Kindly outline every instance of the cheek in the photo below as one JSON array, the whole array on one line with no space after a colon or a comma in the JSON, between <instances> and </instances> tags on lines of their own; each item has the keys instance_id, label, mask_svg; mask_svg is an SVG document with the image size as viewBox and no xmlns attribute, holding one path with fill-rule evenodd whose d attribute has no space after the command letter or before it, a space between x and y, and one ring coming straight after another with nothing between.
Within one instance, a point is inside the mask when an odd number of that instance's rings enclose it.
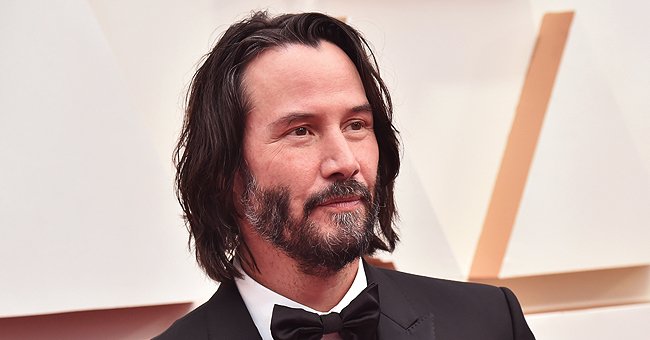
<instances>
[{"instance_id":1,"label":"cheek","mask_svg":"<svg viewBox=\"0 0 650 340\"><path fill-rule=\"evenodd\" d=\"M253 156L250 161L251 170L261 188L288 188L291 200L291 209L293 213L302 211L302 203L314 188L319 167L316 157L308 152L288 153L273 153L259 154L257 157Z\"/></svg>"},{"instance_id":2,"label":"cheek","mask_svg":"<svg viewBox=\"0 0 650 340\"><path fill-rule=\"evenodd\" d=\"M272 160L267 159L259 162L259 164L266 164L266 166L260 167L260 171L266 175L271 182L268 184L286 186L291 187L305 185L305 181L310 178L313 180L313 176L317 173L319 165L316 158L311 155L307 152L304 153L279 153L274 156Z\"/></svg>"},{"instance_id":3,"label":"cheek","mask_svg":"<svg viewBox=\"0 0 650 340\"><path fill-rule=\"evenodd\" d=\"M316 178L317 174L317 169L316 165L305 158L300 158L299 163L292 159L285 158L285 161L279 163L271 173L274 174L270 179L273 186L280 186L288 188L290 197L290 212L296 218L301 217L303 212L304 204L310 194L315 190L314 186L317 182Z\"/></svg>"},{"instance_id":4,"label":"cheek","mask_svg":"<svg viewBox=\"0 0 650 340\"><path fill-rule=\"evenodd\" d=\"M364 178L370 186L375 184L378 169L379 153L377 142L373 140L374 141L370 141L359 150L358 156L358 160L360 164Z\"/></svg>"}]
</instances>

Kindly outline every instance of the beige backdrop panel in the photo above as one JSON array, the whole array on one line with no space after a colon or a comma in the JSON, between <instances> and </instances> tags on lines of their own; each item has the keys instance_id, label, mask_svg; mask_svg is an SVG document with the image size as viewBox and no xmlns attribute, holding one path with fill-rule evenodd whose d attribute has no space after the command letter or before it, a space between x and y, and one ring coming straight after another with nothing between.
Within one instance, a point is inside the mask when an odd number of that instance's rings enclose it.
<instances>
[{"instance_id":1,"label":"beige backdrop panel","mask_svg":"<svg viewBox=\"0 0 650 340\"><path fill-rule=\"evenodd\" d=\"M614 30L624 40L626 35L635 33L626 31L624 23L637 28L643 21L645 32L650 32L650 26L645 19L623 12L616 22L621 25L594 24L591 13L578 8L544 124L501 273L501 277L508 277L650 264L650 171L645 165L648 157L646 144L637 144L642 140L635 135L644 127L646 136L650 134L648 105L642 110L621 105L616 93L621 93L620 84L610 81L606 75L620 64L610 55L625 52L633 54L633 58L646 55L650 61L650 43L645 48L607 49L601 46L609 41L599 39L602 32ZM635 91L637 101L650 90L650 82L632 77L628 80L644 91ZM646 61L629 70L630 74L642 73L650 74L650 67Z\"/></svg>"}]
</instances>

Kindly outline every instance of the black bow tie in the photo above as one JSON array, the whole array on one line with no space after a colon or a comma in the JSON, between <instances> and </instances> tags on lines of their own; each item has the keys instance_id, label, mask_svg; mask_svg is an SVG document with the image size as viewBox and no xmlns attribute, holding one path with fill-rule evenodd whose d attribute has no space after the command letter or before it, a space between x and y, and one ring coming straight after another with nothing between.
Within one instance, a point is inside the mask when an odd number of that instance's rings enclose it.
<instances>
[{"instance_id":1,"label":"black bow tie","mask_svg":"<svg viewBox=\"0 0 650 340\"><path fill-rule=\"evenodd\" d=\"M324 315L320 315L300 309L276 305L274 306L271 323L271 332L274 340L320 340L324 334L338 332L343 340L364 340L375 339L379 320L379 302L378 287L376 283L372 283L365 289L346 307L339 313L334 312Z\"/></svg>"}]
</instances>

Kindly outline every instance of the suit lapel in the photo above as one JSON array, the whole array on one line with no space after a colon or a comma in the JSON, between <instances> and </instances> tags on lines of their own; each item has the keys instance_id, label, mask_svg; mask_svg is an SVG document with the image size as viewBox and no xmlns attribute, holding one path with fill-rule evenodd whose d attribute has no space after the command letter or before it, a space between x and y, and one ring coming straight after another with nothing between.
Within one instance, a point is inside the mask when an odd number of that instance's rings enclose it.
<instances>
[{"instance_id":1,"label":"suit lapel","mask_svg":"<svg viewBox=\"0 0 650 340\"><path fill-rule=\"evenodd\" d=\"M410 300L396 283L383 272L373 267L364 261L364 266L368 283L376 282L379 286L379 296L381 313L378 332L378 338L381 340L420 340L435 340L434 323L434 317L432 313L426 313L422 314L415 311L411 305Z\"/></svg>"},{"instance_id":2,"label":"suit lapel","mask_svg":"<svg viewBox=\"0 0 650 340\"><path fill-rule=\"evenodd\" d=\"M234 282L230 281L222 282L218 290L208 302L206 317L206 322L208 326L210 340L223 339L261 340L261 337L246 307Z\"/></svg>"}]
</instances>

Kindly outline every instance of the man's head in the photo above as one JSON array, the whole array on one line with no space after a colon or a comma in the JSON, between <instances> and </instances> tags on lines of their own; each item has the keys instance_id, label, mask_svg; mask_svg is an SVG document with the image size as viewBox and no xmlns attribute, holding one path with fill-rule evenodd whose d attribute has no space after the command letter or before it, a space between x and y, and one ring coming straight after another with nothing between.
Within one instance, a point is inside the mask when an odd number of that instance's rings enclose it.
<instances>
[{"instance_id":1,"label":"man's head","mask_svg":"<svg viewBox=\"0 0 650 340\"><path fill-rule=\"evenodd\" d=\"M247 250L241 228L249 228L296 260L307 274L336 270L357 257L379 249L393 251L397 238L392 225L395 215L393 196L394 181L399 169L398 141L392 122L392 109L390 98L365 41L354 29L331 17L314 13L287 15L271 18L264 13L255 13L252 17L229 27L195 75L189 95L184 127L175 154L178 170L176 179L178 194L196 250L197 260L211 278L221 281L238 275L229 259L239 251Z\"/></svg>"}]
</instances>

